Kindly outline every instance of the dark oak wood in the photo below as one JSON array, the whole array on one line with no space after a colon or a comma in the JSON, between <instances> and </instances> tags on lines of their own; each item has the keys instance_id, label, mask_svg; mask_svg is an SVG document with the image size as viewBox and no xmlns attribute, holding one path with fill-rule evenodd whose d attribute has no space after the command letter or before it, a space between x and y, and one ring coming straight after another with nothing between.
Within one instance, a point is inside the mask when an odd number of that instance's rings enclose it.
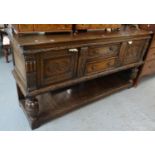
<instances>
[{"instance_id":1,"label":"dark oak wood","mask_svg":"<svg viewBox=\"0 0 155 155\"><path fill-rule=\"evenodd\" d=\"M89 81L75 85L71 87L47 93L40 95L37 96L35 101L31 100L32 101L29 100L25 102L25 100L20 100L24 111L26 114L32 129L34 129L38 127L42 124L57 117L62 116L62 115L71 111L77 108L85 105L89 103L97 100L101 98L109 95L115 92L122 90L126 88L130 88L132 85L129 80L130 78L127 73L116 73L118 74L113 74L109 76L99 78ZM38 115L38 111L35 109L38 109L38 105L34 104L33 112L32 112L31 108L28 109L25 107L28 103L30 107L33 102L34 103L37 101L38 104L39 102L39 115L36 119L36 115ZM35 114L35 117L30 117L33 115L31 114Z\"/></svg>"},{"instance_id":2,"label":"dark oak wood","mask_svg":"<svg viewBox=\"0 0 155 155\"><path fill-rule=\"evenodd\" d=\"M153 33L153 36L150 42L150 44L147 50L148 50L148 51L145 56L144 63L144 65L142 66L136 81L136 86L139 83L140 79L146 76L152 75L155 74L155 36ZM142 24L141 23L140 28L144 30L151 31L154 33L155 33L155 24Z\"/></svg>"},{"instance_id":3,"label":"dark oak wood","mask_svg":"<svg viewBox=\"0 0 155 155\"><path fill-rule=\"evenodd\" d=\"M119 29L121 28L121 24L12 24L12 27L15 33L20 34L40 32L74 32L78 30L95 30L102 29L102 30L107 28L108 29Z\"/></svg>"},{"instance_id":4,"label":"dark oak wood","mask_svg":"<svg viewBox=\"0 0 155 155\"><path fill-rule=\"evenodd\" d=\"M121 28L121 24L76 24L75 27L76 31L81 30L88 30L86 31L91 30L103 30L111 32L111 31L118 30Z\"/></svg>"},{"instance_id":5,"label":"dark oak wood","mask_svg":"<svg viewBox=\"0 0 155 155\"><path fill-rule=\"evenodd\" d=\"M20 34L36 32L71 32L72 30L72 24L12 24L12 26L14 30L14 32L18 34L20 33Z\"/></svg>"},{"instance_id":6,"label":"dark oak wood","mask_svg":"<svg viewBox=\"0 0 155 155\"><path fill-rule=\"evenodd\" d=\"M68 34L55 34L39 35L35 34L20 36L10 34L10 37L13 49L14 62L15 66L13 72L17 85L19 97L22 107L30 122L32 129L51 119L61 115L71 110L86 104L102 97L131 86L136 78L140 67L143 63L143 58L146 52L151 36L152 32L134 29L128 29L112 32L94 32L80 33L76 35Z\"/></svg>"}]
</instances>

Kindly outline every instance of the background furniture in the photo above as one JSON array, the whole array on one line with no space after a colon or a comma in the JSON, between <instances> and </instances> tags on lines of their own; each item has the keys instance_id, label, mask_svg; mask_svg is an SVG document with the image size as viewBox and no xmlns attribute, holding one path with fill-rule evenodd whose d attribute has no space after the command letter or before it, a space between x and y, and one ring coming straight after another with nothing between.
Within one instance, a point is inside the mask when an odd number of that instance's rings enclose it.
<instances>
[{"instance_id":1,"label":"background furniture","mask_svg":"<svg viewBox=\"0 0 155 155\"><path fill-rule=\"evenodd\" d=\"M9 53L11 49L10 41L8 36L6 34L3 38L2 45L2 49L4 53L5 58L7 63L9 63L8 57L9 55Z\"/></svg>"},{"instance_id":2,"label":"background furniture","mask_svg":"<svg viewBox=\"0 0 155 155\"><path fill-rule=\"evenodd\" d=\"M13 30L14 28L15 33L25 33L40 32L71 32L72 30L72 24L12 24Z\"/></svg>"},{"instance_id":3,"label":"background furniture","mask_svg":"<svg viewBox=\"0 0 155 155\"><path fill-rule=\"evenodd\" d=\"M4 24L0 24L0 46L2 46L3 38L4 28Z\"/></svg>"},{"instance_id":4,"label":"background furniture","mask_svg":"<svg viewBox=\"0 0 155 155\"><path fill-rule=\"evenodd\" d=\"M9 62L8 57L11 47L9 38L5 30L7 28L7 24L3 24L2 26L1 24L0 30L0 34L1 48L3 52L7 63Z\"/></svg>"},{"instance_id":5,"label":"background furniture","mask_svg":"<svg viewBox=\"0 0 155 155\"><path fill-rule=\"evenodd\" d=\"M121 27L121 24L12 24L12 26L14 30L14 32L19 34L20 32L20 34L36 32L73 32L77 30L87 30L104 29L108 28L113 29L117 29Z\"/></svg>"},{"instance_id":6,"label":"background furniture","mask_svg":"<svg viewBox=\"0 0 155 155\"><path fill-rule=\"evenodd\" d=\"M10 35L12 46L13 47L14 67L13 74L16 80L18 93L20 104L28 119L32 128L35 128L49 120L62 115L65 113L103 97L118 91L133 86L140 66L143 64L143 57L148 47L152 32L150 32L134 29L128 29L109 33L107 32L94 32L80 33L75 36L68 34L62 34L38 35L36 34L20 36L14 35Z\"/></svg>"},{"instance_id":7,"label":"background furniture","mask_svg":"<svg viewBox=\"0 0 155 155\"><path fill-rule=\"evenodd\" d=\"M148 52L146 53L144 65L143 66L138 77L137 84L138 82L142 77L150 75L155 74L155 36L154 34L150 43L150 45L148 49ZM141 24L140 27L141 29L149 31L153 31L155 34L155 24Z\"/></svg>"},{"instance_id":8,"label":"background furniture","mask_svg":"<svg viewBox=\"0 0 155 155\"><path fill-rule=\"evenodd\" d=\"M109 28L112 29L120 29L121 28L121 24L76 24L76 30L88 30L103 29Z\"/></svg>"}]
</instances>

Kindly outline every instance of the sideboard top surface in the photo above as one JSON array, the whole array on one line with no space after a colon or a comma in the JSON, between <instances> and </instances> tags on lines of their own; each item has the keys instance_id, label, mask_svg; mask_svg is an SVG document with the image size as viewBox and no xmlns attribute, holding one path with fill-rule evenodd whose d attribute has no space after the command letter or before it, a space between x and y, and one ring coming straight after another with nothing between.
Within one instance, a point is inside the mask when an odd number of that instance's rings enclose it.
<instances>
[{"instance_id":1,"label":"sideboard top surface","mask_svg":"<svg viewBox=\"0 0 155 155\"><path fill-rule=\"evenodd\" d=\"M14 39L18 42L19 46L24 47L34 46L38 45L49 44L61 43L66 42L83 41L93 40L100 39L106 40L107 39L111 39L125 37L134 37L141 36L145 35L152 34L152 32L150 32L143 30L120 30L122 31L110 32L101 32L103 31L97 32L86 32L80 33L76 35L70 34L71 33L63 34L49 34L45 35L41 34L35 34L19 36L18 35L14 36Z\"/></svg>"}]
</instances>

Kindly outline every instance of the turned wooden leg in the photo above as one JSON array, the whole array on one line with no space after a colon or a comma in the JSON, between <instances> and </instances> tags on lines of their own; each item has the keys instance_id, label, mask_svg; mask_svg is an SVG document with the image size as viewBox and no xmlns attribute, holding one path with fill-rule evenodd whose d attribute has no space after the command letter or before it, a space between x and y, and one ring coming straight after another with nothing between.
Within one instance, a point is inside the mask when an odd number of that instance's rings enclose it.
<instances>
[{"instance_id":1,"label":"turned wooden leg","mask_svg":"<svg viewBox=\"0 0 155 155\"><path fill-rule=\"evenodd\" d=\"M25 102L25 109L27 113L31 118L32 120L36 120L38 118L39 114L39 107L38 100L34 97L30 97L26 99Z\"/></svg>"},{"instance_id":2,"label":"turned wooden leg","mask_svg":"<svg viewBox=\"0 0 155 155\"><path fill-rule=\"evenodd\" d=\"M136 68L133 68L131 72L130 78L130 82L134 84L134 82L138 75L139 70L136 66Z\"/></svg>"},{"instance_id":3,"label":"turned wooden leg","mask_svg":"<svg viewBox=\"0 0 155 155\"><path fill-rule=\"evenodd\" d=\"M8 50L4 48L4 50L3 48L5 58L7 63L9 63L8 56Z\"/></svg>"}]
</instances>

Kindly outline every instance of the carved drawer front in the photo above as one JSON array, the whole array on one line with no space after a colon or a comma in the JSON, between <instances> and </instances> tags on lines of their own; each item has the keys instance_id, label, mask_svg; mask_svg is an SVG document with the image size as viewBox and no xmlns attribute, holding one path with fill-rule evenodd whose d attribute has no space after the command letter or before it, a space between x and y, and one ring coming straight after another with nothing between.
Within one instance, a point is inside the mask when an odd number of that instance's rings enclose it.
<instances>
[{"instance_id":1,"label":"carved drawer front","mask_svg":"<svg viewBox=\"0 0 155 155\"><path fill-rule=\"evenodd\" d=\"M149 48L148 54L146 60L150 60L155 59L155 48L151 48L150 50Z\"/></svg>"},{"instance_id":2,"label":"carved drawer front","mask_svg":"<svg viewBox=\"0 0 155 155\"><path fill-rule=\"evenodd\" d=\"M147 75L155 73L155 60L150 60L152 61L147 61L144 66L143 71L143 75Z\"/></svg>"},{"instance_id":3,"label":"carved drawer front","mask_svg":"<svg viewBox=\"0 0 155 155\"><path fill-rule=\"evenodd\" d=\"M85 72L86 75L93 74L105 71L106 70L114 68L116 65L116 58L111 58L109 59L98 59L97 61L93 61L87 62Z\"/></svg>"},{"instance_id":4,"label":"carved drawer front","mask_svg":"<svg viewBox=\"0 0 155 155\"><path fill-rule=\"evenodd\" d=\"M125 50L124 63L124 64L128 64L137 62L141 60L144 52L144 48L146 41L147 40L136 40L132 41L133 40L127 42L127 46Z\"/></svg>"},{"instance_id":5,"label":"carved drawer front","mask_svg":"<svg viewBox=\"0 0 155 155\"><path fill-rule=\"evenodd\" d=\"M121 44L113 44L111 45L104 45L103 47L103 45L95 47L94 45L94 47L90 47L88 50L88 59L104 58L113 57L113 56L117 56L120 50L120 48Z\"/></svg>"},{"instance_id":6,"label":"carved drawer front","mask_svg":"<svg viewBox=\"0 0 155 155\"><path fill-rule=\"evenodd\" d=\"M46 85L54 83L61 82L74 78L76 75L77 59L78 53L76 52L71 52L68 50L59 50L57 51L52 51L44 53L41 57L41 85Z\"/></svg>"}]
</instances>

